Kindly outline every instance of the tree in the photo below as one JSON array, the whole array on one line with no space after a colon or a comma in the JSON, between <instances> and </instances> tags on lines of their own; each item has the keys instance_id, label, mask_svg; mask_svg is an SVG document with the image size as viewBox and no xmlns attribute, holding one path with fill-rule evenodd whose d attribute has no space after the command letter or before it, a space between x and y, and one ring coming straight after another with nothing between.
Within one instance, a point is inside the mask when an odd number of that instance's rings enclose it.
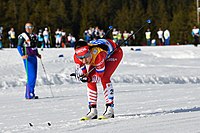
<instances>
[{"instance_id":1,"label":"tree","mask_svg":"<svg viewBox=\"0 0 200 133\"><path fill-rule=\"evenodd\" d=\"M68 6L69 11L71 14L71 16L69 16L71 21L71 30L68 31L70 32L77 37L79 36L80 30L79 31L80 27L80 20L81 22L80 13L80 9L79 11L80 7L80 1L74 0L72 0L69 7Z\"/></svg>"},{"instance_id":2,"label":"tree","mask_svg":"<svg viewBox=\"0 0 200 133\"><path fill-rule=\"evenodd\" d=\"M187 7L188 7L188 5L184 3L183 2L186 2L187 4L187 0L184 0L184 1L179 3L176 8L176 10L174 10L174 14L173 19L170 25L171 32L173 36L175 44L176 43L180 43L182 44L186 42L188 38L188 21L189 23L188 18L189 16L188 15L190 11L189 10ZM183 13L184 11L184 15Z\"/></svg>"},{"instance_id":3,"label":"tree","mask_svg":"<svg viewBox=\"0 0 200 133\"><path fill-rule=\"evenodd\" d=\"M95 8L91 8L96 6L95 5L95 2L94 1L96 0L85 0L81 2L81 6L82 5L80 9L81 11L80 15L81 19L80 24L80 35L82 35L86 29L88 29L90 27L94 27L95 25L95 14L96 16L95 12Z\"/></svg>"},{"instance_id":4,"label":"tree","mask_svg":"<svg viewBox=\"0 0 200 133\"><path fill-rule=\"evenodd\" d=\"M173 43L186 41L190 42L192 41L191 30L193 26L197 24L196 19L196 0L129 0L104 0L106 1L98 0L44 0L40 1L36 0L1 0L0 5L0 26L4 26L4 33L12 26L16 28L14 29L19 33L24 30L24 24L28 21L33 22L35 26L36 32L38 28L43 28L47 26L51 27L52 32L57 28L63 28L66 32L71 33L78 38L82 38L83 32L88 28L97 26L101 29L107 29L111 25L121 31L127 30L130 32L131 30L135 31L144 23L147 18L151 17L152 21L150 28L152 32L152 38L158 37L156 33L159 27L161 27L164 29L168 28L171 32L171 42ZM141 43L145 40L144 33L147 27L146 27L136 34L137 43Z\"/></svg>"},{"instance_id":5,"label":"tree","mask_svg":"<svg viewBox=\"0 0 200 133\"><path fill-rule=\"evenodd\" d=\"M64 4L63 0L50 0L49 3L49 10L50 12L48 14L48 18L49 22L48 22L50 26L54 26L56 28L63 28L67 27L67 26L69 22L68 18L67 17L67 13L65 8L65 4Z\"/></svg>"}]
</instances>

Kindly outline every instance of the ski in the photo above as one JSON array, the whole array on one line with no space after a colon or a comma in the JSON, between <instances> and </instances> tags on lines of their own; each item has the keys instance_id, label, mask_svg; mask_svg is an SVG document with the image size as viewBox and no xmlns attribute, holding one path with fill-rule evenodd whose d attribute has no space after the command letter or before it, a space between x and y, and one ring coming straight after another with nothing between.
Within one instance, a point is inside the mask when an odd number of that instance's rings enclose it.
<instances>
[{"instance_id":1,"label":"ski","mask_svg":"<svg viewBox=\"0 0 200 133\"><path fill-rule=\"evenodd\" d=\"M99 115L98 120L101 120L110 119L104 116L100 116Z\"/></svg>"},{"instance_id":2,"label":"ski","mask_svg":"<svg viewBox=\"0 0 200 133\"><path fill-rule=\"evenodd\" d=\"M82 121L86 121L93 120L97 120L97 117L96 117L92 119L91 119L87 117L83 117L79 120Z\"/></svg>"},{"instance_id":3,"label":"ski","mask_svg":"<svg viewBox=\"0 0 200 133\"><path fill-rule=\"evenodd\" d=\"M104 120L111 119L104 116L100 116L96 119L90 119L86 117L82 117L80 120L80 121L84 121L97 120Z\"/></svg>"},{"instance_id":4,"label":"ski","mask_svg":"<svg viewBox=\"0 0 200 133\"><path fill-rule=\"evenodd\" d=\"M92 120L94 119L90 119L86 117L82 117L80 120L81 121L85 121Z\"/></svg>"}]
</instances>

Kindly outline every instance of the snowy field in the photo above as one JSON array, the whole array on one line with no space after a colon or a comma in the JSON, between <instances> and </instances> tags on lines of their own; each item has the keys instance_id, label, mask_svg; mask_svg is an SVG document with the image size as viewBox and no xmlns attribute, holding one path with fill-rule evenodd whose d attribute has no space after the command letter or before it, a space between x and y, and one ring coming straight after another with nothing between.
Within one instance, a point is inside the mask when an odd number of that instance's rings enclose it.
<instances>
[{"instance_id":1,"label":"snowy field","mask_svg":"<svg viewBox=\"0 0 200 133\"><path fill-rule=\"evenodd\" d=\"M123 47L124 55L122 62L113 76L112 80L115 91L115 118L107 120L96 120L81 122L80 118L86 114L88 110L86 92L86 85L77 81L69 76L74 71L75 67L72 56L74 52L72 48L60 49L46 49L40 52L42 55L42 59L47 75L47 79L44 73L40 60L38 60L38 74L37 85L35 89L36 93L40 98L36 100L25 100L24 95L26 78L23 63L16 49L5 49L0 51L0 133L66 133L70 132L75 133L101 133L105 132L114 133L200 133L200 47L189 46L145 47L132 47L135 51L130 50L131 47ZM98 113L102 114L104 110L104 102L101 85L99 83ZM52 89L53 95L52 94L50 89ZM58 57L62 55L65 57Z\"/></svg>"}]
</instances>

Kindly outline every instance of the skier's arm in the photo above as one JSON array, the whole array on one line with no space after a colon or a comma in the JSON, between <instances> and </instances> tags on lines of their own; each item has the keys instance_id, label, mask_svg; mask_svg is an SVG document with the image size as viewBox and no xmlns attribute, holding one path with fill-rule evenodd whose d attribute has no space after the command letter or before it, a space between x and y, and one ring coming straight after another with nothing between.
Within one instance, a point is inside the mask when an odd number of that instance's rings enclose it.
<instances>
[{"instance_id":1,"label":"skier's arm","mask_svg":"<svg viewBox=\"0 0 200 133\"><path fill-rule=\"evenodd\" d=\"M23 45L24 41L25 41L21 35L20 35L18 39L18 44L17 49L19 53L22 57L24 59L25 59L29 56L24 54L26 53L23 52Z\"/></svg>"},{"instance_id":2,"label":"skier's arm","mask_svg":"<svg viewBox=\"0 0 200 133\"><path fill-rule=\"evenodd\" d=\"M74 55L74 61L76 64L76 69L79 69L82 73L82 75L86 75L87 74L87 70L85 65L77 58L75 54Z\"/></svg>"}]
</instances>

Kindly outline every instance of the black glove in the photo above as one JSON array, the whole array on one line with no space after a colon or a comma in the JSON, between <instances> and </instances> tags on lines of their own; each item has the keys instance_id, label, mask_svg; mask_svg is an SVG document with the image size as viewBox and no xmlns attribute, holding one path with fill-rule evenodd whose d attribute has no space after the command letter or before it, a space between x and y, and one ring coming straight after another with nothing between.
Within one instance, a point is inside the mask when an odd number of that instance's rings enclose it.
<instances>
[{"instance_id":1,"label":"black glove","mask_svg":"<svg viewBox=\"0 0 200 133\"><path fill-rule=\"evenodd\" d=\"M84 83L86 82L90 82L90 78L89 78L85 76L81 76L80 75L79 80Z\"/></svg>"},{"instance_id":2,"label":"black glove","mask_svg":"<svg viewBox=\"0 0 200 133\"><path fill-rule=\"evenodd\" d=\"M73 76L77 79L84 83L90 81L89 79L91 79L83 75L80 75L78 78L76 74L77 73L71 73L70 76Z\"/></svg>"}]
</instances>

